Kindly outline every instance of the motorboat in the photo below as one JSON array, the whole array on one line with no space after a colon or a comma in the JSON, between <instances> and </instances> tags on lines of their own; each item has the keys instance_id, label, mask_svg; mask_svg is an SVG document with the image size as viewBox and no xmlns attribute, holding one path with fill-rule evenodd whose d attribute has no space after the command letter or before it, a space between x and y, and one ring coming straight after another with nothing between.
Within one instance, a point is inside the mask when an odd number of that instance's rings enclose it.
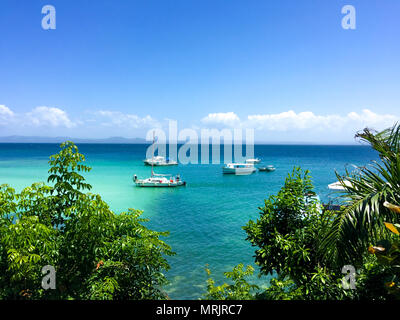
<instances>
[{"instance_id":1,"label":"motorboat","mask_svg":"<svg viewBox=\"0 0 400 320\"><path fill-rule=\"evenodd\" d=\"M134 175L133 179L136 186L141 187L172 187L185 186L186 182L181 180L179 175L174 176L170 175L162 174L155 174L153 173L151 177L146 179L138 179L136 175Z\"/></svg>"},{"instance_id":2,"label":"motorboat","mask_svg":"<svg viewBox=\"0 0 400 320\"><path fill-rule=\"evenodd\" d=\"M342 185L340 181L338 181L333 183L332 183L328 185L328 188L331 190L335 190L344 191L346 190L344 186ZM347 180L343 180L344 185L348 187L352 187L352 186L351 182Z\"/></svg>"},{"instance_id":3,"label":"motorboat","mask_svg":"<svg viewBox=\"0 0 400 320\"><path fill-rule=\"evenodd\" d=\"M262 162L261 161L261 159L257 158L253 158L255 159L248 159L244 162L251 164L250 163L254 164Z\"/></svg>"},{"instance_id":4,"label":"motorboat","mask_svg":"<svg viewBox=\"0 0 400 320\"><path fill-rule=\"evenodd\" d=\"M154 156L156 157L151 157L153 158L143 160L144 164L150 166L167 166L178 165L178 162L169 159L162 156Z\"/></svg>"},{"instance_id":5,"label":"motorboat","mask_svg":"<svg viewBox=\"0 0 400 320\"><path fill-rule=\"evenodd\" d=\"M223 168L223 173L226 174L244 175L248 175L253 173L257 170L256 169L252 163L228 163L230 164L226 164Z\"/></svg>"},{"instance_id":6,"label":"motorboat","mask_svg":"<svg viewBox=\"0 0 400 320\"><path fill-rule=\"evenodd\" d=\"M259 167L258 170L260 171L267 172L271 172L276 170L276 168L272 165L268 165L264 167Z\"/></svg>"}]
</instances>

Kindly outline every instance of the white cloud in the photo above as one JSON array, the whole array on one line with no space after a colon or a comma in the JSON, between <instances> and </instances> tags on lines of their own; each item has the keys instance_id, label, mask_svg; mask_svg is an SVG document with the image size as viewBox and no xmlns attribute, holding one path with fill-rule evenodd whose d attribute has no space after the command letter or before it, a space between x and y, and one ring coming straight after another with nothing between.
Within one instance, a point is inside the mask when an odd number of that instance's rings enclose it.
<instances>
[{"instance_id":1,"label":"white cloud","mask_svg":"<svg viewBox=\"0 0 400 320\"><path fill-rule=\"evenodd\" d=\"M353 122L358 123L364 127L369 126L375 129L383 129L392 126L396 122L400 120L400 117L394 115L386 114L378 114L371 111L365 108L360 115L355 112L350 112L347 116L348 120Z\"/></svg>"},{"instance_id":2,"label":"white cloud","mask_svg":"<svg viewBox=\"0 0 400 320\"><path fill-rule=\"evenodd\" d=\"M4 105L0 105L0 116L7 116L11 117L15 114L10 110L12 109L10 109Z\"/></svg>"},{"instance_id":3,"label":"white cloud","mask_svg":"<svg viewBox=\"0 0 400 320\"><path fill-rule=\"evenodd\" d=\"M297 113L291 110L290 111L274 114L250 115L247 117L246 126L261 130L284 131L294 130L317 129L328 128L335 129L343 124L343 118L337 115L317 115L309 111Z\"/></svg>"},{"instance_id":4,"label":"white cloud","mask_svg":"<svg viewBox=\"0 0 400 320\"><path fill-rule=\"evenodd\" d=\"M30 112L26 114L26 119L28 124L32 124L35 126L40 126L61 127L72 128L76 126L76 123L72 122L65 111L58 108L52 107L41 106L37 107Z\"/></svg>"},{"instance_id":5,"label":"white cloud","mask_svg":"<svg viewBox=\"0 0 400 320\"><path fill-rule=\"evenodd\" d=\"M13 111L4 105L0 105L0 125L4 126L10 124L11 120L14 118L14 114Z\"/></svg>"},{"instance_id":6,"label":"white cloud","mask_svg":"<svg viewBox=\"0 0 400 320\"><path fill-rule=\"evenodd\" d=\"M241 117L233 112L210 113L199 122L185 123L198 131L203 127L221 129L225 128L256 129L255 133L264 139L272 141L347 141L353 137L355 132L367 127L379 130L392 126L396 121L400 121L400 117L392 114L377 113L367 109L360 111L353 111L346 114L329 113L325 114L317 114L311 111L297 112L291 110L278 113L248 114ZM116 111L102 110L81 112L80 118L70 118L66 111L55 107L40 106L26 113L17 113L4 105L0 105L0 122L2 134L35 135L46 135L50 134L79 136L84 137L94 137L125 136L134 137L143 136L146 130L154 128L165 128L167 133L166 118L160 122L149 115L144 116ZM179 130L183 129L183 123L180 123Z\"/></svg>"},{"instance_id":7,"label":"white cloud","mask_svg":"<svg viewBox=\"0 0 400 320\"><path fill-rule=\"evenodd\" d=\"M296 113L293 111L284 112L277 114L253 115L248 115L246 125L256 129L278 131L305 130L311 129L316 130L324 130L328 129L332 131L338 131L344 128L356 129L358 130L368 126L379 130L393 125L396 121L400 120L400 117L394 115L384 114L378 114L364 108L361 113L351 112L344 116L335 114L325 115L317 115L312 112L304 112Z\"/></svg>"},{"instance_id":8,"label":"white cloud","mask_svg":"<svg viewBox=\"0 0 400 320\"><path fill-rule=\"evenodd\" d=\"M240 118L233 112L229 112L225 113L211 113L209 114L201 120L204 124L213 125L220 125L220 124L228 126L234 126L239 124L240 122Z\"/></svg>"},{"instance_id":9,"label":"white cloud","mask_svg":"<svg viewBox=\"0 0 400 320\"><path fill-rule=\"evenodd\" d=\"M50 134L79 136L84 137L93 136L97 137L99 136L106 137L115 135L128 136L138 136L142 135L142 131L151 128L157 128L162 127L160 123L149 115L143 117L133 114L124 113L117 111L113 111L103 110L91 112L87 111L81 113L80 118L72 118L68 115L67 111L56 107L38 106L28 112L15 113L9 108L0 104L0 122L2 134L33 135L46 135Z\"/></svg>"},{"instance_id":10,"label":"white cloud","mask_svg":"<svg viewBox=\"0 0 400 320\"><path fill-rule=\"evenodd\" d=\"M97 114L104 119L101 123L101 125L106 126L113 126L133 128L154 127L161 127L157 120L148 115L144 117L140 117L136 115L132 114L127 114L116 111L112 111L102 110L97 112Z\"/></svg>"},{"instance_id":11,"label":"white cloud","mask_svg":"<svg viewBox=\"0 0 400 320\"><path fill-rule=\"evenodd\" d=\"M361 113L351 112L346 115L331 114L325 115L319 115L309 111L297 113L292 110L279 113L247 115L246 120L240 120L239 116L232 112L224 113L212 113L201 120L203 124L222 125L227 127L252 128L259 130L283 132L283 131L326 130L333 132L337 132L344 129L359 130L368 126L378 130L392 126L395 122L400 120L400 117L388 114L377 114L368 109L364 109Z\"/></svg>"}]
</instances>

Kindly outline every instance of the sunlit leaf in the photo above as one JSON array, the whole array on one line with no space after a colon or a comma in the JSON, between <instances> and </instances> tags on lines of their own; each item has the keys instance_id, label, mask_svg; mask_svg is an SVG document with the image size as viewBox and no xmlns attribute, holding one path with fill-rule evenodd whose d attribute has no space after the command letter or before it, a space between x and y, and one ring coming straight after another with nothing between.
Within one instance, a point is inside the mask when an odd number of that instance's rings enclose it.
<instances>
[{"instance_id":1,"label":"sunlit leaf","mask_svg":"<svg viewBox=\"0 0 400 320\"><path fill-rule=\"evenodd\" d=\"M390 229L389 230L397 235L400 235L400 234L396 227L391 223L384 222L386 223L384 223L386 227L386 228Z\"/></svg>"}]
</instances>

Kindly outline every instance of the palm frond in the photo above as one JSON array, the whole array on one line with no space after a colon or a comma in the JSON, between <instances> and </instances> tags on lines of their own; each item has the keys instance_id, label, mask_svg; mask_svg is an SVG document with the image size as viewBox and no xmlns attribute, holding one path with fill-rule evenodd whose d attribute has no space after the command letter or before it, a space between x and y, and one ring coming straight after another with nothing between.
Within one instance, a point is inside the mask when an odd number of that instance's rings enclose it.
<instances>
[{"instance_id":1,"label":"palm frond","mask_svg":"<svg viewBox=\"0 0 400 320\"><path fill-rule=\"evenodd\" d=\"M392 127L379 133L367 128L355 136L370 144L372 148L378 152L381 162L373 161L368 166L358 167L356 172L349 172L346 168L346 172L343 176L336 172L337 178L345 190L339 197L344 201L345 206L341 212L337 214L328 231L322 240L320 248L322 256L328 259L333 259L340 264L352 263L356 265L361 263L363 255L370 243L382 238L388 233L384 225L384 221L393 221L395 217L394 213L385 206L385 202L400 204L400 126L396 124Z\"/></svg>"}]
</instances>

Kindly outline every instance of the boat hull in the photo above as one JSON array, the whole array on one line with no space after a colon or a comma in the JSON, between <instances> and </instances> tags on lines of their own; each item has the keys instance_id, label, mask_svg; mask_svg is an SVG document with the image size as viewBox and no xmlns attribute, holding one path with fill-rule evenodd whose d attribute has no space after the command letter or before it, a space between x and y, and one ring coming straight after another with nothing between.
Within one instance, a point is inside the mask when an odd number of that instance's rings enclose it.
<instances>
[{"instance_id":1,"label":"boat hull","mask_svg":"<svg viewBox=\"0 0 400 320\"><path fill-rule=\"evenodd\" d=\"M266 172L271 172L275 171L275 168L260 168L259 171Z\"/></svg>"},{"instance_id":2,"label":"boat hull","mask_svg":"<svg viewBox=\"0 0 400 320\"><path fill-rule=\"evenodd\" d=\"M152 163L149 161L144 160L144 164L148 166L174 166L179 164L176 162L164 162L166 163L156 162Z\"/></svg>"},{"instance_id":3,"label":"boat hull","mask_svg":"<svg viewBox=\"0 0 400 320\"><path fill-rule=\"evenodd\" d=\"M244 175L249 175L255 172L257 170L254 168L228 168L224 167L223 169L223 173L226 174Z\"/></svg>"},{"instance_id":4,"label":"boat hull","mask_svg":"<svg viewBox=\"0 0 400 320\"><path fill-rule=\"evenodd\" d=\"M257 164L261 162L261 160L259 159L248 159L247 158L246 163L253 164Z\"/></svg>"},{"instance_id":5,"label":"boat hull","mask_svg":"<svg viewBox=\"0 0 400 320\"><path fill-rule=\"evenodd\" d=\"M165 183L161 183L143 182L137 181L135 183L137 187L174 187L185 186L186 184L186 182L181 182Z\"/></svg>"}]
</instances>

